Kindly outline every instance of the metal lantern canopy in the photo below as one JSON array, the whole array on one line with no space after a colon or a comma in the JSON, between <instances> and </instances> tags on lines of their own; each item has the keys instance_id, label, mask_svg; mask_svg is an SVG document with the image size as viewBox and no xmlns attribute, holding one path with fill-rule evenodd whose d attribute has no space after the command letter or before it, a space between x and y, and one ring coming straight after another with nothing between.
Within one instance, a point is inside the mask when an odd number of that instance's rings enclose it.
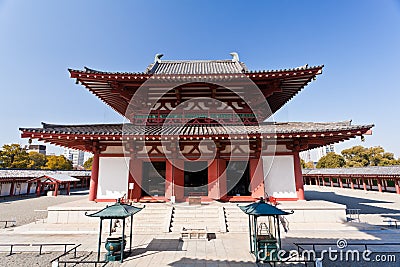
<instances>
[{"instance_id":1,"label":"metal lantern canopy","mask_svg":"<svg viewBox=\"0 0 400 267\"><path fill-rule=\"evenodd\" d=\"M293 212L290 213L279 209L274 206L266 203L262 197L259 201L245 206L239 206L240 209L249 216L249 230L250 248L250 252L254 254L257 262L262 261L274 261L278 260L277 254L281 247L281 241L279 223L279 216L292 214ZM264 222L258 223L259 217L268 217Z\"/></svg>"},{"instance_id":2,"label":"metal lantern canopy","mask_svg":"<svg viewBox=\"0 0 400 267\"><path fill-rule=\"evenodd\" d=\"M98 256L97 261L101 260L100 259L101 238L102 232L102 223L104 219L110 219L110 234L111 236L112 219L122 219L122 237L111 237L107 238L105 246L108 252L105 257L105 261L118 261L123 262L125 246L126 245L125 234L125 219L129 216L131 220L130 231L130 252L132 248L132 237L133 215L142 210L146 206L140 207L136 207L129 205L121 203L119 198L116 203L101 210L92 214L86 214L86 216L93 217L99 217L100 219L99 239L98 244Z\"/></svg>"}]
</instances>

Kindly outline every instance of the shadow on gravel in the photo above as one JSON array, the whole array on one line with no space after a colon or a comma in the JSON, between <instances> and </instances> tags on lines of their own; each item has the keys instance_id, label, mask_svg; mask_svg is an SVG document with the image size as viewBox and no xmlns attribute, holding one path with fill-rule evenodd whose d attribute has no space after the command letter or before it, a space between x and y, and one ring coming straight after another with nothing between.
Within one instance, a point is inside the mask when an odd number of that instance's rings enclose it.
<instances>
[{"instance_id":1,"label":"shadow on gravel","mask_svg":"<svg viewBox=\"0 0 400 267\"><path fill-rule=\"evenodd\" d=\"M347 196L339 195L333 192L322 192L310 190L305 191L305 196L307 200L324 200L329 201L335 203L342 204L347 206L347 208L356 209L361 209L360 214L379 214L396 213L400 213L400 210L391 209L371 206L367 204L388 203L392 203L394 202L372 200L367 198L351 197Z\"/></svg>"},{"instance_id":2,"label":"shadow on gravel","mask_svg":"<svg viewBox=\"0 0 400 267\"><path fill-rule=\"evenodd\" d=\"M31 195L27 195L9 196L5 196L0 198L0 203L9 204L16 201L28 199L33 199L37 198L36 195L37 194L29 194Z\"/></svg>"}]
</instances>

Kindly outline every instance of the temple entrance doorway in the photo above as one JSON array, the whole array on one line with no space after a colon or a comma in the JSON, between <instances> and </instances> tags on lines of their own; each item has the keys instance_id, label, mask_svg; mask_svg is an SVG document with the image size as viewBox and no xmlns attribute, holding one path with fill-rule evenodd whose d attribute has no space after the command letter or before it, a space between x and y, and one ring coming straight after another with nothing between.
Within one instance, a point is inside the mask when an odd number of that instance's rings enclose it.
<instances>
[{"instance_id":1,"label":"temple entrance doorway","mask_svg":"<svg viewBox=\"0 0 400 267\"><path fill-rule=\"evenodd\" d=\"M208 164L206 161L192 162L189 161L184 163L184 196L208 196Z\"/></svg>"},{"instance_id":2,"label":"temple entrance doorway","mask_svg":"<svg viewBox=\"0 0 400 267\"><path fill-rule=\"evenodd\" d=\"M143 166L142 189L142 196L150 196L159 197L165 196L165 182L166 166L166 162L143 162Z\"/></svg>"},{"instance_id":3,"label":"temple entrance doorway","mask_svg":"<svg viewBox=\"0 0 400 267\"><path fill-rule=\"evenodd\" d=\"M250 196L251 194L250 189L249 191L250 181L249 166L248 161L232 161L227 163L227 167L226 172L227 182L228 196Z\"/></svg>"}]
</instances>

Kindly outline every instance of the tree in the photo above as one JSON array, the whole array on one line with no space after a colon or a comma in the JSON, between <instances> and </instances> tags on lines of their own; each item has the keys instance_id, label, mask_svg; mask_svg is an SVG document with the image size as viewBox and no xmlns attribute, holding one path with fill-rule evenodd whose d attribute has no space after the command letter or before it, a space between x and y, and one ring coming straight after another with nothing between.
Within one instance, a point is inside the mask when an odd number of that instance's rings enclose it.
<instances>
[{"instance_id":1,"label":"tree","mask_svg":"<svg viewBox=\"0 0 400 267\"><path fill-rule=\"evenodd\" d=\"M2 150L1 152L0 150L0 167L5 168L19 168L23 169L27 168L27 167L29 163L29 157L27 152L18 144L12 144L10 145L3 145Z\"/></svg>"},{"instance_id":2,"label":"tree","mask_svg":"<svg viewBox=\"0 0 400 267\"><path fill-rule=\"evenodd\" d=\"M306 162L302 159L300 159L301 165L302 168L305 169L313 169L314 167L314 163L312 161Z\"/></svg>"},{"instance_id":3,"label":"tree","mask_svg":"<svg viewBox=\"0 0 400 267\"><path fill-rule=\"evenodd\" d=\"M27 167L29 169L41 169L45 167L46 165L47 160L46 156L42 154L35 151L30 151L28 157L29 155L29 163Z\"/></svg>"},{"instance_id":4,"label":"tree","mask_svg":"<svg viewBox=\"0 0 400 267\"><path fill-rule=\"evenodd\" d=\"M332 153L327 153L327 155L323 156L318 162L316 166L316 168L339 168L345 166L346 162L343 156L330 152Z\"/></svg>"},{"instance_id":5,"label":"tree","mask_svg":"<svg viewBox=\"0 0 400 267\"><path fill-rule=\"evenodd\" d=\"M302 158L301 160L300 158L301 168L303 168L303 169L307 167L305 166L306 164L304 160Z\"/></svg>"},{"instance_id":6,"label":"tree","mask_svg":"<svg viewBox=\"0 0 400 267\"><path fill-rule=\"evenodd\" d=\"M92 169L93 157L92 157L87 160L85 162L83 165L83 166L86 170L90 170Z\"/></svg>"},{"instance_id":7,"label":"tree","mask_svg":"<svg viewBox=\"0 0 400 267\"><path fill-rule=\"evenodd\" d=\"M314 163L311 161L305 163L305 168L310 169L311 169L315 168Z\"/></svg>"},{"instance_id":8,"label":"tree","mask_svg":"<svg viewBox=\"0 0 400 267\"><path fill-rule=\"evenodd\" d=\"M393 153L385 152L383 148L379 146L367 148L360 146L355 146L348 149L342 150L342 154L346 161L346 167L353 167L376 166L381 166L396 165L400 163L400 161L395 159Z\"/></svg>"},{"instance_id":9,"label":"tree","mask_svg":"<svg viewBox=\"0 0 400 267\"><path fill-rule=\"evenodd\" d=\"M58 156L52 155L48 156L47 157L47 161L45 166L44 169L55 170L72 170L72 162L64 157L63 155Z\"/></svg>"}]
</instances>

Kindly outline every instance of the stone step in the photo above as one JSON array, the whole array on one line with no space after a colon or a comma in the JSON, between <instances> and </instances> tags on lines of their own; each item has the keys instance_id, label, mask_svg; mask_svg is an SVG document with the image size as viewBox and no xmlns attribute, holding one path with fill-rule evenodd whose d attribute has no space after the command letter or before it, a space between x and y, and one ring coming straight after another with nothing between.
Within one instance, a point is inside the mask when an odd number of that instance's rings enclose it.
<instances>
[{"instance_id":1,"label":"stone step","mask_svg":"<svg viewBox=\"0 0 400 267\"><path fill-rule=\"evenodd\" d=\"M152 223L134 223L133 226L134 227L146 226L151 227L155 226L156 227L161 226L159 225L164 225L164 222L160 223L150 222Z\"/></svg>"},{"instance_id":2,"label":"stone step","mask_svg":"<svg viewBox=\"0 0 400 267\"><path fill-rule=\"evenodd\" d=\"M134 234L147 233L162 233L164 232L164 228L162 227L146 227L142 226L144 227L135 227L133 228L133 232ZM122 234L122 230L119 230L112 234L115 235L120 235ZM125 230L126 234L129 234L129 229L126 228Z\"/></svg>"},{"instance_id":3,"label":"stone step","mask_svg":"<svg viewBox=\"0 0 400 267\"><path fill-rule=\"evenodd\" d=\"M217 223L219 222L219 219L217 218L209 218L201 219L187 218L183 218L179 217L181 218L174 218L170 221L172 221L172 223L176 223L193 222L198 222L210 224Z\"/></svg>"},{"instance_id":4,"label":"stone step","mask_svg":"<svg viewBox=\"0 0 400 267\"><path fill-rule=\"evenodd\" d=\"M190 226L183 226L185 227L181 227L177 228L175 227L170 231L176 233L178 232L181 232L183 228L188 229L204 229L204 227ZM220 232L220 229L215 227L211 228L207 227L207 232L210 233L215 233Z\"/></svg>"},{"instance_id":5,"label":"stone step","mask_svg":"<svg viewBox=\"0 0 400 267\"><path fill-rule=\"evenodd\" d=\"M189 210L191 211L178 210L174 210L174 214L191 215L195 214L196 215L211 215L213 214L218 215L218 210L214 210L207 212L209 211L195 211Z\"/></svg>"},{"instance_id":6,"label":"stone step","mask_svg":"<svg viewBox=\"0 0 400 267\"><path fill-rule=\"evenodd\" d=\"M180 223L178 224L174 224L174 228L182 229L182 227L189 228L203 228L207 227L207 229L212 228L216 228L220 229L219 225L206 224L200 223Z\"/></svg>"},{"instance_id":7,"label":"stone step","mask_svg":"<svg viewBox=\"0 0 400 267\"><path fill-rule=\"evenodd\" d=\"M179 216L173 215L172 220L178 220L182 219L189 220L218 220L219 217L217 216L210 217L208 216Z\"/></svg>"}]
</instances>

